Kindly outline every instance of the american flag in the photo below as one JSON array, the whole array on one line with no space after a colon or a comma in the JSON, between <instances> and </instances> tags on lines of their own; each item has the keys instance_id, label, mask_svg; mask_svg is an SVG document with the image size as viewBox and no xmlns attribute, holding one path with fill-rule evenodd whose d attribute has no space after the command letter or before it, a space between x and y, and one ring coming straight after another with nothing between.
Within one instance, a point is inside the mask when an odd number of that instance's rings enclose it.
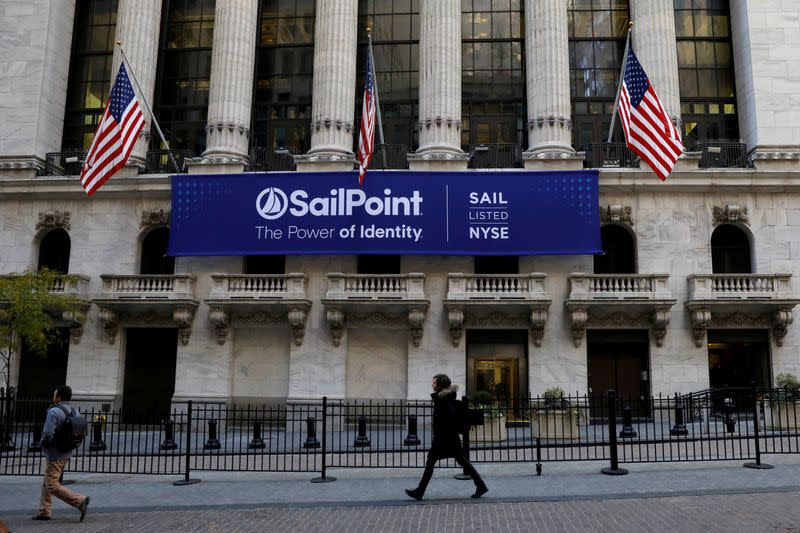
<instances>
[{"instance_id":1,"label":"american flag","mask_svg":"<svg viewBox=\"0 0 800 533\"><path fill-rule=\"evenodd\" d=\"M363 98L361 122L359 136L359 145L357 154L359 165L359 183L363 186L363 180L370 163L374 147L374 139L376 119L376 110L373 86L374 80L371 54L368 54Z\"/></svg>"},{"instance_id":2,"label":"american flag","mask_svg":"<svg viewBox=\"0 0 800 533\"><path fill-rule=\"evenodd\" d=\"M631 46L628 53L620 97L619 112L628 147L646 162L661 180L665 180L684 149L680 136L651 85L645 72L635 55Z\"/></svg>"},{"instance_id":3,"label":"american flag","mask_svg":"<svg viewBox=\"0 0 800 533\"><path fill-rule=\"evenodd\" d=\"M126 71L124 63L121 63L117 76L112 88L108 101L81 172L81 183L86 192L90 196L126 163L135 144L145 124L145 120Z\"/></svg>"}]
</instances>

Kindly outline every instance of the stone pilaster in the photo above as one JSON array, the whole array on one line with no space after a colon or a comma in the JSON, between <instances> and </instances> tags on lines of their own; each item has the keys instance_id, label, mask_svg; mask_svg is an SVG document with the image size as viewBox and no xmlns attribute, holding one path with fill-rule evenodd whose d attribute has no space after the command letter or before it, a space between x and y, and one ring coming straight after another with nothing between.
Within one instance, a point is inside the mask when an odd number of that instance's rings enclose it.
<instances>
[{"instance_id":1,"label":"stone pilaster","mask_svg":"<svg viewBox=\"0 0 800 533\"><path fill-rule=\"evenodd\" d=\"M255 58L258 6L257 0L217 0L215 10L207 130L207 148L202 157L202 163L233 166L240 172L248 156L248 151Z\"/></svg>"},{"instance_id":2,"label":"stone pilaster","mask_svg":"<svg viewBox=\"0 0 800 533\"><path fill-rule=\"evenodd\" d=\"M408 158L412 169L448 170L466 168L467 155L461 149L461 89L462 85L461 58L461 0L422 0L420 10L420 36L419 131L420 145L418 150Z\"/></svg>"},{"instance_id":3,"label":"stone pilaster","mask_svg":"<svg viewBox=\"0 0 800 533\"><path fill-rule=\"evenodd\" d=\"M660 100L680 132L681 127L680 98L674 7L673 0L632 0L630 4L631 12L631 19L635 22L632 33L632 39L635 52Z\"/></svg>"},{"instance_id":4,"label":"stone pilaster","mask_svg":"<svg viewBox=\"0 0 800 533\"><path fill-rule=\"evenodd\" d=\"M121 42L129 62L128 73L135 75L140 92L139 96L144 98L152 107L157 66L157 59L162 0L119 0L116 33L117 40ZM132 166L144 166L145 159L150 137L152 119L144 105L143 107L146 123L141 135L132 152L128 164ZM122 59L119 48L115 46L112 71L112 84ZM131 83L136 87L132 78Z\"/></svg>"},{"instance_id":5,"label":"stone pilaster","mask_svg":"<svg viewBox=\"0 0 800 533\"><path fill-rule=\"evenodd\" d=\"M307 154L297 157L298 170L318 171L323 170L352 170L354 161L353 143L355 104L356 54L358 0L318 0L316 6L314 69L312 98L311 148Z\"/></svg>"},{"instance_id":6,"label":"stone pilaster","mask_svg":"<svg viewBox=\"0 0 800 533\"><path fill-rule=\"evenodd\" d=\"M526 58L529 148L524 155L526 168L538 168L543 165L552 168L556 165L562 168L580 168L582 164L571 145L571 115L567 10L567 0L526 0L525 10L526 24Z\"/></svg>"}]
</instances>

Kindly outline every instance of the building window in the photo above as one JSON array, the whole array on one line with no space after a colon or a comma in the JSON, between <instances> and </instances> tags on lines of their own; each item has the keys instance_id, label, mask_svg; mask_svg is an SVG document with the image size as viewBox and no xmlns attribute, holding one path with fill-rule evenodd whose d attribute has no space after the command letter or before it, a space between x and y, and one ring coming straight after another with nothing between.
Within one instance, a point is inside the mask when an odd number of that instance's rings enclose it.
<instances>
[{"instance_id":1,"label":"building window","mask_svg":"<svg viewBox=\"0 0 800 533\"><path fill-rule=\"evenodd\" d=\"M634 238L626 228L613 224L608 224L601 227L601 238L603 253L594 256L594 274L631 274L636 273L636 255Z\"/></svg>"},{"instance_id":2,"label":"building window","mask_svg":"<svg viewBox=\"0 0 800 533\"><path fill-rule=\"evenodd\" d=\"M70 69L62 143L62 150L88 151L110 91L111 69L113 49L115 38L118 0L78 0L76 8Z\"/></svg>"},{"instance_id":3,"label":"building window","mask_svg":"<svg viewBox=\"0 0 800 533\"><path fill-rule=\"evenodd\" d=\"M607 140L624 51L629 19L629 5L627 0L569 0L568 12L570 80L574 146L578 148L589 143ZM613 138L622 141L622 132L618 121Z\"/></svg>"},{"instance_id":4,"label":"building window","mask_svg":"<svg viewBox=\"0 0 800 533\"><path fill-rule=\"evenodd\" d=\"M524 37L524 15L521 0L462 0L462 147L467 150L470 145L492 143L511 143L527 147L526 112Z\"/></svg>"},{"instance_id":5,"label":"building window","mask_svg":"<svg viewBox=\"0 0 800 533\"><path fill-rule=\"evenodd\" d=\"M716 139L739 140L738 120L736 113L736 98L730 27L729 7L727 0L674 0L679 71L681 106L684 144L690 149L699 141Z\"/></svg>"},{"instance_id":6,"label":"building window","mask_svg":"<svg viewBox=\"0 0 800 533\"><path fill-rule=\"evenodd\" d=\"M713 274L729 274L752 273L752 268L750 244L747 234L739 228L729 224L725 224L716 228L711 236L712 270Z\"/></svg>"},{"instance_id":7,"label":"building window","mask_svg":"<svg viewBox=\"0 0 800 533\"><path fill-rule=\"evenodd\" d=\"M141 255L140 274L145 275L169 275L174 274L174 270L175 258L166 255L169 236L169 229L165 227L152 229L142 240Z\"/></svg>"},{"instance_id":8,"label":"building window","mask_svg":"<svg viewBox=\"0 0 800 533\"><path fill-rule=\"evenodd\" d=\"M356 108L356 128L360 125L366 57L368 52L366 28L372 29L375 78L378 92L385 144L404 144L410 151L418 147L418 108L417 103L419 95L419 0L359 0L358 51L358 96ZM381 143L376 131L375 143ZM354 140L357 146L357 130Z\"/></svg>"},{"instance_id":9,"label":"building window","mask_svg":"<svg viewBox=\"0 0 800 533\"><path fill-rule=\"evenodd\" d=\"M256 54L256 67L253 116L253 143L255 147L278 148L293 148L299 153L305 153L310 147L311 97L313 77L315 0L261 0L260 5L259 27Z\"/></svg>"},{"instance_id":10,"label":"building window","mask_svg":"<svg viewBox=\"0 0 800 533\"><path fill-rule=\"evenodd\" d=\"M71 240L68 234L64 229L58 228L47 233L42 239L39 246L38 269L41 270L45 268L64 275L68 273L71 245Z\"/></svg>"},{"instance_id":11,"label":"building window","mask_svg":"<svg viewBox=\"0 0 800 533\"><path fill-rule=\"evenodd\" d=\"M519 256L474 256L474 274L519 274Z\"/></svg>"},{"instance_id":12,"label":"building window","mask_svg":"<svg viewBox=\"0 0 800 533\"><path fill-rule=\"evenodd\" d=\"M401 255L359 255L357 258L357 274L401 274L400 266L401 260Z\"/></svg>"},{"instance_id":13,"label":"building window","mask_svg":"<svg viewBox=\"0 0 800 533\"><path fill-rule=\"evenodd\" d=\"M172 149L190 149L194 155L201 155L206 147L206 129L211 63L211 51L213 35L215 0L165 0L163 6L157 80L157 91L155 113L166 138ZM161 142L157 135L151 135L153 148L161 148Z\"/></svg>"}]
</instances>

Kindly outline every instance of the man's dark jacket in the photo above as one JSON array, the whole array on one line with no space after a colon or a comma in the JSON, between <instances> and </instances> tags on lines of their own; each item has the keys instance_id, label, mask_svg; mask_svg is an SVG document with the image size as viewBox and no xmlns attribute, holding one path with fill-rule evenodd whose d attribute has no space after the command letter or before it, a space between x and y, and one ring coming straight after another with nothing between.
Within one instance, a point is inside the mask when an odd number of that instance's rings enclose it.
<instances>
[{"instance_id":1,"label":"man's dark jacket","mask_svg":"<svg viewBox=\"0 0 800 533\"><path fill-rule=\"evenodd\" d=\"M461 407L456 400L457 385L453 385L430 395L434 403L433 413L433 434L431 454L441 458L453 457L464 454L459 433L458 422L459 418L458 413Z\"/></svg>"}]
</instances>

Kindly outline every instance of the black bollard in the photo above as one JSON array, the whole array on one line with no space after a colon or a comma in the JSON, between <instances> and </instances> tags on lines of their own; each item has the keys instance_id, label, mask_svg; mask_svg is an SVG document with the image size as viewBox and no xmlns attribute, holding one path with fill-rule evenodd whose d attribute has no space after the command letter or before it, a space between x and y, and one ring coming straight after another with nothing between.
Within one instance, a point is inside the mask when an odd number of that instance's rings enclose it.
<instances>
[{"instance_id":1,"label":"black bollard","mask_svg":"<svg viewBox=\"0 0 800 533\"><path fill-rule=\"evenodd\" d=\"M684 436L688 435L688 431L685 424L682 403L678 393L675 393L675 423L669 432L671 436Z\"/></svg>"},{"instance_id":2,"label":"black bollard","mask_svg":"<svg viewBox=\"0 0 800 533\"><path fill-rule=\"evenodd\" d=\"M30 453L36 453L41 452L42 425L36 423L32 428L32 439L28 446L27 451Z\"/></svg>"},{"instance_id":3,"label":"black bollard","mask_svg":"<svg viewBox=\"0 0 800 533\"><path fill-rule=\"evenodd\" d=\"M174 450L178 448L178 447L174 440L174 422L168 419L163 422L164 424L164 432L165 434L164 439L160 445L160 450Z\"/></svg>"},{"instance_id":4,"label":"black bollard","mask_svg":"<svg viewBox=\"0 0 800 533\"><path fill-rule=\"evenodd\" d=\"M408 414L408 433L406 437L403 441L404 445L411 446L415 446L420 444L421 442L417 434L417 414Z\"/></svg>"},{"instance_id":5,"label":"black bollard","mask_svg":"<svg viewBox=\"0 0 800 533\"><path fill-rule=\"evenodd\" d=\"M610 467L601 469L601 472L608 475L625 475L629 473L626 469L619 468L617 443L616 422L616 392L613 390L608 390L608 397L609 442L610 456Z\"/></svg>"},{"instance_id":6,"label":"black bollard","mask_svg":"<svg viewBox=\"0 0 800 533\"><path fill-rule=\"evenodd\" d=\"M733 415L732 400L731 398L724 398L724 417L727 433L735 433L735 428L736 422Z\"/></svg>"},{"instance_id":7,"label":"black bollard","mask_svg":"<svg viewBox=\"0 0 800 533\"><path fill-rule=\"evenodd\" d=\"M221 448L221 445L217 437L217 422L214 420L208 420L208 438L204 445L204 449L209 449L216 450Z\"/></svg>"},{"instance_id":8,"label":"black bollard","mask_svg":"<svg viewBox=\"0 0 800 533\"><path fill-rule=\"evenodd\" d=\"M249 444L248 443L248 448L253 449L264 449L266 446L264 441L262 437L262 430L260 421L254 421L252 433L253 435Z\"/></svg>"},{"instance_id":9,"label":"black bollard","mask_svg":"<svg viewBox=\"0 0 800 533\"><path fill-rule=\"evenodd\" d=\"M103 440L103 420L95 420L92 426L93 433L93 437L89 447L89 451L106 451L106 445Z\"/></svg>"},{"instance_id":10,"label":"black bollard","mask_svg":"<svg viewBox=\"0 0 800 533\"><path fill-rule=\"evenodd\" d=\"M623 425L622 429L619 434L619 438L632 438L637 436L637 432L632 428L632 410L629 404L626 404L623 408Z\"/></svg>"},{"instance_id":11,"label":"black bollard","mask_svg":"<svg viewBox=\"0 0 800 533\"><path fill-rule=\"evenodd\" d=\"M371 446L371 442L366 433L366 429L367 419L364 415L358 416L358 435L355 440L353 444L354 447L367 447Z\"/></svg>"},{"instance_id":12,"label":"black bollard","mask_svg":"<svg viewBox=\"0 0 800 533\"><path fill-rule=\"evenodd\" d=\"M315 418L309 416L306 420L307 428L307 437L303 445L304 448L320 448L320 443L316 436L316 422Z\"/></svg>"}]
</instances>

